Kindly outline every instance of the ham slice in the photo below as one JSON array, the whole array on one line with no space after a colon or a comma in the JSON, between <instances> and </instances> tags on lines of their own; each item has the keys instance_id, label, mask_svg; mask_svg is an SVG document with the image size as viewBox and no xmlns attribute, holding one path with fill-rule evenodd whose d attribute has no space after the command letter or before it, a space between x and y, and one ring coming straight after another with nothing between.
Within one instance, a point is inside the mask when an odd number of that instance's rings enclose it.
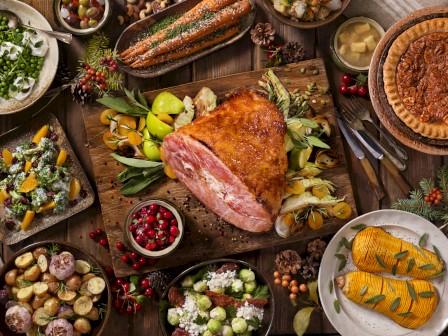
<instances>
[{"instance_id":1,"label":"ham slice","mask_svg":"<svg viewBox=\"0 0 448 336\"><path fill-rule=\"evenodd\" d=\"M165 137L162 145L167 160L178 178L205 206L228 222L242 229L254 232L261 232L270 230L280 210L287 163L284 139L286 128L283 116L275 105L257 93L244 89L238 89L228 99L209 114L201 117Z\"/></svg>"}]
</instances>

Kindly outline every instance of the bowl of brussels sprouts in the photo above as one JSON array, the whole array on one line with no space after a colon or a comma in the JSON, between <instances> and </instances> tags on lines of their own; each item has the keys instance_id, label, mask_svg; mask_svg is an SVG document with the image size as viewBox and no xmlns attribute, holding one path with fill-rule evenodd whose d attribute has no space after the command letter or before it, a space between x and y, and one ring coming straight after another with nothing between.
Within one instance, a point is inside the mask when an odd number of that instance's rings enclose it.
<instances>
[{"instance_id":1,"label":"bowl of brussels sprouts","mask_svg":"<svg viewBox=\"0 0 448 336\"><path fill-rule=\"evenodd\" d=\"M198 264L184 271L173 280L162 295L160 302L159 324L165 336L189 334L193 335L210 336L218 334L224 336L240 335L247 336L261 336L268 335L272 325L274 313L274 300L272 296L272 290L267 280L257 268L247 262L231 259L218 259Z\"/></svg>"},{"instance_id":2,"label":"bowl of brussels sprouts","mask_svg":"<svg viewBox=\"0 0 448 336\"><path fill-rule=\"evenodd\" d=\"M53 10L58 23L63 29L77 35L87 35L95 32L104 26L104 25L111 15L111 5L109 0L55 0L53 3Z\"/></svg>"}]
</instances>

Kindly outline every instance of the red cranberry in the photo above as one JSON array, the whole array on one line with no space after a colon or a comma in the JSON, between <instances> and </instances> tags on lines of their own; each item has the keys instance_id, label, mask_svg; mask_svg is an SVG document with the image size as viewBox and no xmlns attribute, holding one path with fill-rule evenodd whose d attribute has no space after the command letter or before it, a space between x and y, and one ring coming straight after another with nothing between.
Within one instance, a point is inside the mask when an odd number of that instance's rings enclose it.
<instances>
[{"instance_id":1,"label":"red cranberry","mask_svg":"<svg viewBox=\"0 0 448 336\"><path fill-rule=\"evenodd\" d=\"M150 288L145 289L145 291L144 295L148 297L152 297L154 292L153 288L149 287Z\"/></svg>"},{"instance_id":2,"label":"red cranberry","mask_svg":"<svg viewBox=\"0 0 448 336\"><path fill-rule=\"evenodd\" d=\"M141 266L145 266L147 263L147 262L146 258L142 257L141 256L138 260L138 262Z\"/></svg>"},{"instance_id":3,"label":"red cranberry","mask_svg":"<svg viewBox=\"0 0 448 336\"><path fill-rule=\"evenodd\" d=\"M366 86L362 86L358 88L357 92L358 96L363 97L367 96L368 94L368 90Z\"/></svg>"},{"instance_id":4,"label":"red cranberry","mask_svg":"<svg viewBox=\"0 0 448 336\"><path fill-rule=\"evenodd\" d=\"M148 231L152 228L150 224L146 223L144 224L143 225L143 229L146 231Z\"/></svg>"},{"instance_id":5,"label":"red cranberry","mask_svg":"<svg viewBox=\"0 0 448 336\"><path fill-rule=\"evenodd\" d=\"M166 230L164 229L168 228L168 222L167 220L163 220L159 225L159 228L162 230Z\"/></svg>"},{"instance_id":6,"label":"red cranberry","mask_svg":"<svg viewBox=\"0 0 448 336\"><path fill-rule=\"evenodd\" d=\"M92 239L95 239L96 238L96 234L95 231L93 231L89 233L89 237Z\"/></svg>"},{"instance_id":7,"label":"red cranberry","mask_svg":"<svg viewBox=\"0 0 448 336\"><path fill-rule=\"evenodd\" d=\"M152 212L157 212L159 208L160 207L156 204L150 204L149 206L149 210Z\"/></svg>"},{"instance_id":8,"label":"red cranberry","mask_svg":"<svg viewBox=\"0 0 448 336\"><path fill-rule=\"evenodd\" d=\"M128 306L126 309L126 313L129 314L135 313L134 312L134 308L132 306Z\"/></svg>"},{"instance_id":9,"label":"red cranberry","mask_svg":"<svg viewBox=\"0 0 448 336\"><path fill-rule=\"evenodd\" d=\"M172 226L177 226L178 224L177 219L173 218L175 219L171 219L170 224Z\"/></svg>"},{"instance_id":10,"label":"red cranberry","mask_svg":"<svg viewBox=\"0 0 448 336\"><path fill-rule=\"evenodd\" d=\"M130 288L130 284L129 282L125 282L124 284L123 282L123 286L122 284L124 290L126 291L124 292L128 292Z\"/></svg>"},{"instance_id":11,"label":"red cranberry","mask_svg":"<svg viewBox=\"0 0 448 336\"><path fill-rule=\"evenodd\" d=\"M116 283L118 286L122 286L124 284L124 280L122 278L118 278L117 280L116 278Z\"/></svg>"},{"instance_id":12,"label":"red cranberry","mask_svg":"<svg viewBox=\"0 0 448 336\"><path fill-rule=\"evenodd\" d=\"M57 141L59 137L57 133L52 133L50 136L50 140L54 142L55 142Z\"/></svg>"},{"instance_id":13,"label":"red cranberry","mask_svg":"<svg viewBox=\"0 0 448 336\"><path fill-rule=\"evenodd\" d=\"M356 95L358 90L359 89L355 86L351 86L350 88L349 86L349 93L352 95Z\"/></svg>"},{"instance_id":14,"label":"red cranberry","mask_svg":"<svg viewBox=\"0 0 448 336\"><path fill-rule=\"evenodd\" d=\"M143 236L139 235L135 238L136 243L139 245L140 245L144 242L142 237Z\"/></svg>"},{"instance_id":15,"label":"red cranberry","mask_svg":"<svg viewBox=\"0 0 448 336\"><path fill-rule=\"evenodd\" d=\"M143 223L143 218L141 217L138 218L138 223L141 224Z\"/></svg>"},{"instance_id":16,"label":"red cranberry","mask_svg":"<svg viewBox=\"0 0 448 336\"><path fill-rule=\"evenodd\" d=\"M339 87L339 92L344 95L347 95L349 93L349 89L347 85L344 84Z\"/></svg>"},{"instance_id":17,"label":"red cranberry","mask_svg":"<svg viewBox=\"0 0 448 336\"><path fill-rule=\"evenodd\" d=\"M145 247L146 250L150 250L151 251L155 249L157 245L155 242L151 242L153 243L147 243Z\"/></svg>"},{"instance_id":18,"label":"red cranberry","mask_svg":"<svg viewBox=\"0 0 448 336\"><path fill-rule=\"evenodd\" d=\"M14 230L16 226L15 222L11 220L7 220L9 221L6 221L5 225L8 230Z\"/></svg>"},{"instance_id":19,"label":"red cranberry","mask_svg":"<svg viewBox=\"0 0 448 336\"><path fill-rule=\"evenodd\" d=\"M146 223L151 224L155 222L155 217L151 215L149 215L146 219Z\"/></svg>"},{"instance_id":20,"label":"red cranberry","mask_svg":"<svg viewBox=\"0 0 448 336\"><path fill-rule=\"evenodd\" d=\"M147 233L148 237L150 238L154 238L155 236L155 230L151 229L152 230L148 230Z\"/></svg>"},{"instance_id":21,"label":"red cranberry","mask_svg":"<svg viewBox=\"0 0 448 336\"><path fill-rule=\"evenodd\" d=\"M137 219L138 215L135 213L132 214L132 219Z\"/></svg>"},{"instance_id":22,"label":"red cranberry","mask_svg":"<svg viewBox=\"0 0 448 336\"><path fill-rule=\"evenodd\" d=\"M135 310L137 311L141 311L142 309L142 305L137 303L137 304L134 305Z\"/></svg>"},{"instance_id":23,"label":"red cranberry","mask_svg":"<svg viewBox=\"0 0 448 336\"><path fill-rule=\"evenodd\" d=\"M106 238L102 238L99 240L99 244L102 246L104 246L108 245L108 240Z\"/></svg>"},{"instance_id":24,"label":"red cranberry","mask_svg":"<svg viewBox=\"0 0 448 336\"><path fill-rule=\"evenodd\" d=\"M166 219L171 219L173 218L173 214L171 212L167 211L163 213L163 218Z\"/></svg>"},{"instance_id":25,"label":"red cranberry","mask_svg":"<svg viewBox=\"0 0 448 336\"><path fill-rule=\"evenodd\" d=\"M134 258L134 260L139 258L139 254L135 252L131 252L131 254L130 255L133 260Z\"/></svg>"},{"instance_id":26,"label":"red cranberry","mask_svg":"<svg viewBox=\"0 0 448 336\"><path fill-rule=\"evenodd\" d=\"M158 240L156 241L157 245L163 245L164 244L163 240Z\"/></svg>"},{"instance_id":27,"label":"red cranberry","mask_svg":"<svg viewBox=\"0 0 448 336\"><path fill-rule=\"evenodd\" d=\"M150 284L148 279L146 278L145 278L141 280L140 284L142 288L146 289L150 287Z\"/></svg>"},{"instance_id":28,"label":"red cranberry","mask_svg":"<svg viewBox=\"0 0 448 336\"><path fill-rule=\"evenodd\" d=\"M135 271L139 271L141 269L141 265L138 263L134 263L132 266L132 267Z\"/></svg>"},{"instance_id":29,"label":"red cranberry","mask_svg":"<svg viewBox=\"0 0 448 336\"><path fill-rule=\"evenodd\" d=\"M137 231L138 227L136 224L132 224L129 228L129 231L133 233L135 233Z\"/></svg>"},{"instance_id":30,"label":"red cranberry","mask_svg":"<svg viewBox=\"0 0 448 336\"><path fill-rule=\"evenodd\" d=\"M113 304L116 309L120 309L122 305L122 302L119 300L114 300L114 303Z\"/></svg>"},{"instance_id":31,"label":"red cranberry","mask_svg":"<svg viewBox=\"0 0 448 336\"><path fill-rule=\"evenodd\" d=\"M97 230L95 231L98 236L102 235L104 233L102 229L101 228L97 228L99 229L95 229Z\"/></svg>"},{"instance_id":32,"label":"red cranberry","mask_svg":"<svg viewBox=\"0 0 448 336\"><path fill-rule=\"evenodd\" d=\"M128 263L130 260L128 255L122 255L122 257L121 257L123 262L126 263Z\"/></svg>"},{"instance_id":33,"label":"red cranberry","mask_svg":"<svg viewBox=\"0 0 448 336\"><path fill-rule=\"evenodd\" d=\"M176 237L174 236L169 236L168 238L168 242L171 243L173 243L175 241Z\"/></svg>"},{"instance_id":34,"label":"red cranberry","mask_svg":"<svg viewBox=\"0 0 448 336\"><path fill-rule=\"evenodd\" d=\"M120 241L116 243L118 244L116 245L117 249L121 251L122 250L124 250L124 246L125 247L123 242Z\"/></svg>"}]
</instances>

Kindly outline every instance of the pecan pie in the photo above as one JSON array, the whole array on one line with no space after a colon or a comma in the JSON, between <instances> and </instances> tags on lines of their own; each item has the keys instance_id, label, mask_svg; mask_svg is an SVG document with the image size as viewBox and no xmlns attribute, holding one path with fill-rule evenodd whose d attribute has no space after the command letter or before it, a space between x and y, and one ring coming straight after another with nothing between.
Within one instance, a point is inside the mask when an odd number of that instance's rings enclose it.
<instances>
[{"instance_id":1,"label":"pecan pie","mask_svg":"<svg viewBox=\"0 0 448 336\"><path fill-rule=\"evenodd\" d=\"M422 22L408 29L395 40L390 49L384 65L384 85L388 100L397 116L409 127L416 132L431 139L448 139L448 18L438 18Z\"/></svg>"}]
</instances>

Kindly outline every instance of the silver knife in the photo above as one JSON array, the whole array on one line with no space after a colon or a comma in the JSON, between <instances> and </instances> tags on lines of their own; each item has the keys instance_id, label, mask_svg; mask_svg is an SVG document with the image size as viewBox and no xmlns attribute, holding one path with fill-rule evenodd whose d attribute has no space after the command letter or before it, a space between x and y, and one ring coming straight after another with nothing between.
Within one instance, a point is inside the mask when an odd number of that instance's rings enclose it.
<instances>
[{"instance_id":1,"label":"silver knife","mask_svg":"<svg viewBox=\"0 0 448 336\"><path fill-rule=\"evenodd\" d=\"M341 118L341 116L337 114L337 121L340 128L345 137L346 140L354 154L359 160L370 182L378 200L382 199L385 195L383 188L379 181L376 173L359 144L344 122Z\"/></svg>"}]
</instances>

